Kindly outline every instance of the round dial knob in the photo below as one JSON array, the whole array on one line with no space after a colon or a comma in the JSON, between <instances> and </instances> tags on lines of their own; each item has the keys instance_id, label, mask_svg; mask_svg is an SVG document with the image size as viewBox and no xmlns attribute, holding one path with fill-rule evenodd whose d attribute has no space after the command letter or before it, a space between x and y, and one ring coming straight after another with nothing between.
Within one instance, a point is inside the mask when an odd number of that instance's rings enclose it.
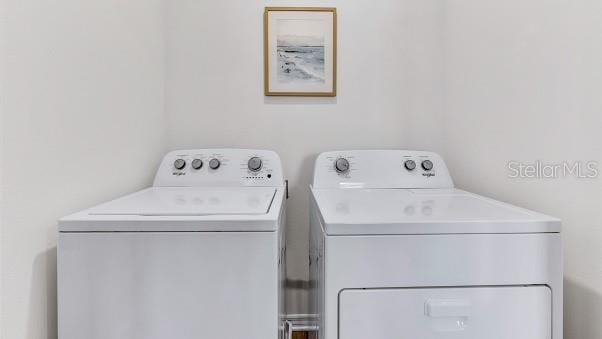
<instances>
[{"instance_id":1,"label":"round dial knob","mask_svg":"<svg viewBox=\"0 0 602 339\"><path fill-rule=\"evenodd\" d=\"M416 164L415 161L411 160L407 160L404 162L404 166L408 171L412 171L416 168Z\"/></svg>"},{"instance_id":2,"label":"round dial knob","mask_svg":"<svg viewBox=\"0 0 602 339\"><path fill-rule=\"evenodd\" d=\"M215 158L214 158L209 161L209 167L214 170L218 169L220 167L221 163L219 159Z\"/></svg>"},{"instance_id":3,"label":"round dial knob","mask_svg":"<svg viewBox=\"0 0 602 339\"><path fill-rule=\"evenodd\" d=\"M350 165L348 160L344 158L337 158L334 165L336 171L339 173L345 173L349 171Z\"/></svg>"},{"instance_id":4,"label":"round dial knob","mask_svg":"<svg viewBox=\"0 0 602 339\"><path fill-rule=\"evenodd\" d=\"M421 164L421 166L425 171L429 171L433 169L433 163L429 160L424 160Z\"/></svg>"},{"instance_id":5,"label":"round dial knob","mask_svg":"<svg viewBox=\"0 0 602 339\"><path fill-rule=\"evenodd\" d=\"M195 168L193 169L197 170L201 169L203 165L203 161L200 159L194 159L191 164L192 168Z\"/></svg>"},{"instance_id":6,"label":"round dial knob","mask_svg":"<svg viewBox=\"0 0 602 339\"><path fill-rule=\"evenodd\" d=\"M253 157L248 160L248 169L251 171L256 172L262 169L262 162L261 158L257 157Z\"/></svg>"},{"instance_id":7,"label":"round dial knob","mask_svg":"<svg viewBox=\"0 0 602 339\"><path fill-rule=\"evenodd\" d=\"M184 169L186 165L186 161L183 159L176 159L174 162L174 167L179 170L180 170Z\"/></svg>"}]
</instances>

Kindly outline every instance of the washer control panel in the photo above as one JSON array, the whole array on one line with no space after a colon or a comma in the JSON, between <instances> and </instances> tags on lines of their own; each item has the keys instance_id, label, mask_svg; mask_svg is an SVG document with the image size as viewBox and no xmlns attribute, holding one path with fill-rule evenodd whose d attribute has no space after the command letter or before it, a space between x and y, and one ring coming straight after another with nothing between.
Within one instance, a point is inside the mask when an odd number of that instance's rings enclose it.
<instances>
[{"instance_id":1,"label":"washer control panel","mask_svg":"<svg viewBox=\"0 0 602 339\"><path fill-rule=\"evenodd\" d=\"M394 150L353 150L351 151L340 151L326 152L319 155L315 163L313 184L313 188L453 188L453 182L442 158L434 152Z\"/></svg>"},{"instance_id":2,"label":"washer control panel","mask_svg":"<svg viewBox=\"0 0 602 339\"><path fill-rule=\"evenodd\" d=\"M281 163L279 156L274 151L243 149L197 149L193 150L179 150L168 153L164 158L155 177L154 186L263 186L268 187L284 185L284 181Z\"/></svg>"}]
</instances>

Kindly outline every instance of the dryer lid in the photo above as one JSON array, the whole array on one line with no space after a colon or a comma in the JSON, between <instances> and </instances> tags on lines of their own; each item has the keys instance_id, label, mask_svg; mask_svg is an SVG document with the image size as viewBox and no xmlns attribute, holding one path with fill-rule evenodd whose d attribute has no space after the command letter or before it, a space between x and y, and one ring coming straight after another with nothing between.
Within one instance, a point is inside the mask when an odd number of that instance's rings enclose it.
<instances>
[{"instance_id":1,"label":"dryer lid","mask_svg":"<svg viewBox=\"0 0 602 339\"><path fill-rule=\"evenodd\" d=\"M314 198L327 234L334 235L432 234L467 233L535 233L560 232L560 221L551 217L457 189L312 189Z\"/></svg>"},{"instance_id":2,"label":"dryer lid","mask_svg":"<svg viewBox=\"0 0 602 339\"><path fill-rule=\"evenodd\" d=\"M276 188L264 187L248 187L242 188L226 187L222 188L210 187L152 187L98 206L89 210L89 215L125 215L152 216L184 216L239 215L262 215L268 213L276 192Z\"/></svg>"}]
</instances>

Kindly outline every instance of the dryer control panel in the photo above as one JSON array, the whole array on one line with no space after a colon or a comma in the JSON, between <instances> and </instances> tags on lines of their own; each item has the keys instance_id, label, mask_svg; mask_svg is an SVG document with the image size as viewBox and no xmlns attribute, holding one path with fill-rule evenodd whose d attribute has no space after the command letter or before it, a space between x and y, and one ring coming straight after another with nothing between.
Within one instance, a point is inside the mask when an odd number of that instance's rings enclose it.
<instances>
[{"instance_id":1,"label":"dryer control panel","mask_svg":"<svg viewBox=\"0 0 602 339\"><path fill-rule=\"evenodd\" d=\"M164 157L155 178L153 186L168 187L192 187L197 186L230 187L235 186L270 187L284 186L284 180L280 158L275 152L266 150L236 149L196 149L192 150L178 150L170 152Z\"/></svg>"},{"instance_id":2,"label":"dryer control panel","mask_svg":"<svg viewBox=\"0 0 602 339\"><path fill-rule=\"evenodd\" d=\"M336 151L321 153L315 162L313 188L454 188L453 181L443 160L437 153L422 151L390 150L352 150L348 151Z\"/></svg>"}]
</instances>

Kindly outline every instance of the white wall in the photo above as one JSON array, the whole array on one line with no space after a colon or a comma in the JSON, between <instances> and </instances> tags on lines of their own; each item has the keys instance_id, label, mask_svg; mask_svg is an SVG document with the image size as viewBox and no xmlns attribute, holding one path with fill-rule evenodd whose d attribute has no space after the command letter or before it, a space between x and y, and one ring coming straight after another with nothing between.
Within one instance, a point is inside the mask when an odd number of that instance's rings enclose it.
<instances>
[{"instance_id":1,"label":"white wall","mask_svg":"<svg viewBox=\"0 0 602 339\"><path fill-rule=\"evenodd\" d=\"M335 6L338 12L338 75L338 96L334 98L265 98L263 93L262 34L262 15L264 6L296 6L299 2L244 0L197 1L188 0L167 2L167 27L166 108L168 145L170 149L194 147L241 147L274 149L281 155L291 190L288 213L291 280L306 280L308 205L308 188L314 159L319 152L338 149L375 148L399 148L419 145L413 137L421 137L423 147L435 144L438 136L437 130L429 127L439 112L442 100L441 39L442 8L439 1L380 0L376 1L303 1L303 6ZM303 295L293 294L289 300L292 312L304 311ZM415 134L414 125L425 128Z\"/></svg>"},{"instance_id":2,"label":"white wall","mask_svg":"<svg viewBox=\"0 0 602 339\"><path fill-rule=\"evenodd\" d=\"M181 147L271 147L281 154L291 186L289 221L293 259L291 279L305 280L308 186L313 158L322 150L350 148L413 148L443 151L459 186L563 218L566 244L566 339L602 338L602 249L601 180L508 180L506 164L510 159L526 161L601 160L602 138L597 130L602 125L600 85L602 78L602 3L592 0L469 1L403 0L304 2L307 6L336 6L339 13L339 94L337 98L264 98L262 91L262 12L264 6L295 6L299 2L244 0L196 1L88 1L0 0L0 173L0 268L1 338L56 338L55 254L57 217L149 184L163 151ZM293 293L292 311L304 311L303 294Z\"/></svg>"},{"instance_id":3,"label":"white wall","mask_svg":"<svg viewBox=\"0 0 602 339\"><path fill-rule=\"evenodd\" d=\"M161 0L97 1L66 0L60 1L28 0L6 0L3 5L3 34L2 90L0 96L4 110L2 132L2 181L4 185L1 250L1 337L6 339L27 338L56 338L56 219L66 214L149 184L164 151L163 102L163 47L164 9Z\"/></svg>"},{"instance_id":4,"label":"white wall","mask_svg":"<svg viewBox=\"0 0 602 339\"><path fill-rule=\"evenodd\" d=\"M531 163L537 160L546 162L602 160L602 89L602 2L595 0L512 0L508 1L480 0L476 1L447 1L445 26L445 138L447 159L457 184L462 187L562 218L565 244L565 339L591 339L602 338L602 190L602 178L591 180L569 178L544 180L528 179L508 179L507 162L513 160Z\"/></svg>"},{"instance_id":5,"label":"white wall","mask_svg":"<svg viewBox=\"0 0 602 339\"><path fill-rule=\"evenodd\" d=\"M5 73L4 69L5 63L4 61L5 57L5 36L4 32L5 12L5 0L0 0L0 131L3 131L4 112L5 108L4 91ZM1 316L1 308L3 304L2 287L3 283L1 278L3 270L2 259L3 248L2 244L3 222L2 224L3 216L3 197L4 193L3 178L3 134L0 132L0 314ZM3 331L2 318L0 317L0 334Z\"/></svg>"}]
</instances>

